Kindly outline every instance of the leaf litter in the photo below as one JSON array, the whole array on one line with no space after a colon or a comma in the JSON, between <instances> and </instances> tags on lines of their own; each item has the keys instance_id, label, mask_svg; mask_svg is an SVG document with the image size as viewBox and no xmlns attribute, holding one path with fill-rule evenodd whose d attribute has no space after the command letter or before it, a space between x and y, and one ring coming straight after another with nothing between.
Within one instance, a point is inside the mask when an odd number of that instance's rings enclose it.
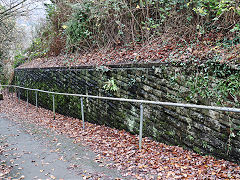
<instances>
[{"instance_id":1,"label":"leaf litter","mask_svg":"<svg viewBox=\"0 0 240 180\"><path fill-rule=\"evenodd\" d=\"M6 162L5 161L0 159L0 179L11 172L12 168L11 166L7 166ZM8 147L8 144L4 143L6 144L0 145L0 155L4 154L2 153L6 151L6 147Z\"/></svg>"},{"instance_id":2,"label":"leaf litter","mask_svg":"<svg viewBox=\"0 0 240 180\"><path fill-rule=\"evenodd\" d=\"M240 179L240 168L237 164L224 160L218 160L210 156L203 156L177 146L171 146L158 142L154 141L147 137L143 138L142 149L138 149L138 135L133 135L123 130L119 130L104 126L85 122L85 130L82 129L82 121L78 119L64 116L60 114L56 114L56 119L53 121L53 113L49 110L42 108L38 108L38 112L35 106L29 104L28 112L26 112L26 102L21 100L18 105L16 96L13 100L11 98L6 96L4 100L0 102L0 112L8 115L11 117L18 117L26 119L31 123L35 123L41 126L49 128L61 134L65 134L72 138L73 138L73 143L79 143L93 150L97 155L95 160L100 165L107 160L115 162L107 164L106 167L119 169L123 177L134 177L134 179Z\"/></svg>"}]
</instances>

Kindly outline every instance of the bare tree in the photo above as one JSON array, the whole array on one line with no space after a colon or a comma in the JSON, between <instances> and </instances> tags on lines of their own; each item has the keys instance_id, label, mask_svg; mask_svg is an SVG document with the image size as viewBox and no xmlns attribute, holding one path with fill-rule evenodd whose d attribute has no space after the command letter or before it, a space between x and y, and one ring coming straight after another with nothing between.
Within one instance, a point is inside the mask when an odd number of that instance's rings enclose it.
<instances>
[{"instance_id":1,"label":"bare tree","mask_svg":"<svg viewBox=\"0 0 240 180\"><path fill-rule=\"evenodd\" d=\"M30 2L26 0L14 0L16 1L8 0L0 0L0 23L4 20L9 18L12 17L16 17L18 15L24 15L30 10L28 9L30 6Z\"/></svg>"},{"instance_id":2,"label":"bare tree","mask_svg":"<svg viewBox=\"0 0 240 180\"><path fill-rule=\"evenodd\" d=\"M13 52L19 44L19 37L23 35L21 33L16 27L16 17L26 15L27 12L29 12L30 5L30 1L24 0L0 0L0 74L4 73L4 76L8 78L9 74L11 74L12 69L10 68L12 64L12 60L14 56Z\"/></svg>"}]
</instances>

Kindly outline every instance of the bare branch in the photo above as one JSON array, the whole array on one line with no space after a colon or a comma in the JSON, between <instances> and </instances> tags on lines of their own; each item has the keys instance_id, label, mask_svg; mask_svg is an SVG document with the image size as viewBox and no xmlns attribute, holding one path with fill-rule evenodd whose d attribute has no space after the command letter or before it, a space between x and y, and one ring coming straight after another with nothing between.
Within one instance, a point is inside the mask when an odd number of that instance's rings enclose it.
<instances>
[{"instance_id":1,"label":"bare branch","mask_svg":"<svg viewBox=\"0 0 240 180\"><path fill-rule=\"evenodd\" d=\"M3 15L9 12L9 11L12 12L17 11L13 8L16 8L20 6L20 5L24 5L22 4L28 0L22 0L22 1L14 5L7 9L2 12L0 12L1 15Z\"/></svg>"}]
</instances>

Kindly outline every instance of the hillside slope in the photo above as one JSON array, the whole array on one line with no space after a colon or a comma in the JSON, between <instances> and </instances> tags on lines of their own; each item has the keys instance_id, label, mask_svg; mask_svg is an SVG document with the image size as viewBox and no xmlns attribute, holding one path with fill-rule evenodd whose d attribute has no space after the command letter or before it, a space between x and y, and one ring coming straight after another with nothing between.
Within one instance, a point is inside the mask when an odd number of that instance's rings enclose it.
<instances>
[{"instance_id":1,"label":"hillside slope","mask_svg":"<svg viewBox=\"0 0 240 180\"><path fill-rule=\"evenodd\" d=\"M213 0L209 1L203 0L194 0L178 1L174 0L166 1L153 0L149 1L143 0L138 1L128 0L109 0L105 1L97 0L91 1L87 0L75 1L61 1L50 4L46 4L47 20L39 29L38 33L30 48L16 57L15 66L34 60L20 67L74 66L79 65L95 65L127 63L144 63L151 62L188 61L200 63L210 60L219 62L223 62L239 63L240 25L240 12L239 1L231 0L225 1Z\"/></svg>"}]
</instances>

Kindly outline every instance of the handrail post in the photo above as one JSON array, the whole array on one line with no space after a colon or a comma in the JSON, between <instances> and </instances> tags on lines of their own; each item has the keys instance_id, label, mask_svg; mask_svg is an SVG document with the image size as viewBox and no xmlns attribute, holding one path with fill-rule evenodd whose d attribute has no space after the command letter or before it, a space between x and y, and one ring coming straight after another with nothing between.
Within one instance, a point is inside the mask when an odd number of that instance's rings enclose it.
<instances>
[{"instance_id":1,"label":"handrail post","mask_svg":"<svg viewBox=\"0 0 240 180\"><path fill-rule=\"evenodd\" d=\"M52 95L53 101L53 111L54 117L53 118L55 121L55 99L54 94Z\"/></svg>"},{"instance_id":2,"label":"handrail post","mask_svg":"<svg viewBox=\"0 0 240 180\"><path fill-rule=\"evenodd\" d=\"M0 94L1 92L3 97L4 96L3 91L3 87L1 83L0 84Z\"/></svg>"},{"instance_id":3,"label":"handrail post","mask_svg":"<svg viewBox=\"0 0 240 180\"><path fill-rule=\"evenodd\" d=\"M83 129L85 129L85 125L84 114L84 109L83 98L81 96L81 112L83 125Z\"/></svg>"},{"instance_id":4,"label":"handrail post","mask_svg":"<svg viewBox=\"0 0 240 180\"><path fill-rule=\"evenodd\" d=\"M37 91L35 91L35 94L36 106L38 112L38 96Z\"/></svg>"},{"instance_id":5,"label":"handrail post","mask_svg":"<svg viewBox=\"0 0 240 180\"><path fill-rule=\"evenodd\" d=\"M16 93L16 98L17 96L17 91L15 86L14 89L14 97Z\"/></svg>"},{"instance_id":6,"label":"handrail post","mask_svg":"<svg viewBox=\"0 0 240 180\"><path fill-rule=\"evenodd\" d=\"M139 137L139 150L141 150L142 146L142 137L143 123L143 106L141 102L140 107L140 122Z\"/></svg>"},{"instance_id":7,"label":"handrail post","mask_svg":"<svg viewBox=\"0 0 240 180\"><path fill-rule=\"evenodd\" d=\"M29 93L27 89L27 106L26 111L28 111L29 105Z\"/></svg>"},{"instance_id":8,"label":"handrail post","mask_svg":"<svg viewBox=\"0 0 240 180\"><path fill-rule=\"evenodd\" d=\"M14 88L12 87L11 99L13 100L13 98Z\"/></svg>"},{"instance_id":9,"label":"handrail post","mask_svg":"<svg viewBox=\"0 0 240 180\"><path fill-rule=\"evenodd\" d=\"M18 88L18 103L20 103L20 88Z\"/></svg>"}]
</instances>

